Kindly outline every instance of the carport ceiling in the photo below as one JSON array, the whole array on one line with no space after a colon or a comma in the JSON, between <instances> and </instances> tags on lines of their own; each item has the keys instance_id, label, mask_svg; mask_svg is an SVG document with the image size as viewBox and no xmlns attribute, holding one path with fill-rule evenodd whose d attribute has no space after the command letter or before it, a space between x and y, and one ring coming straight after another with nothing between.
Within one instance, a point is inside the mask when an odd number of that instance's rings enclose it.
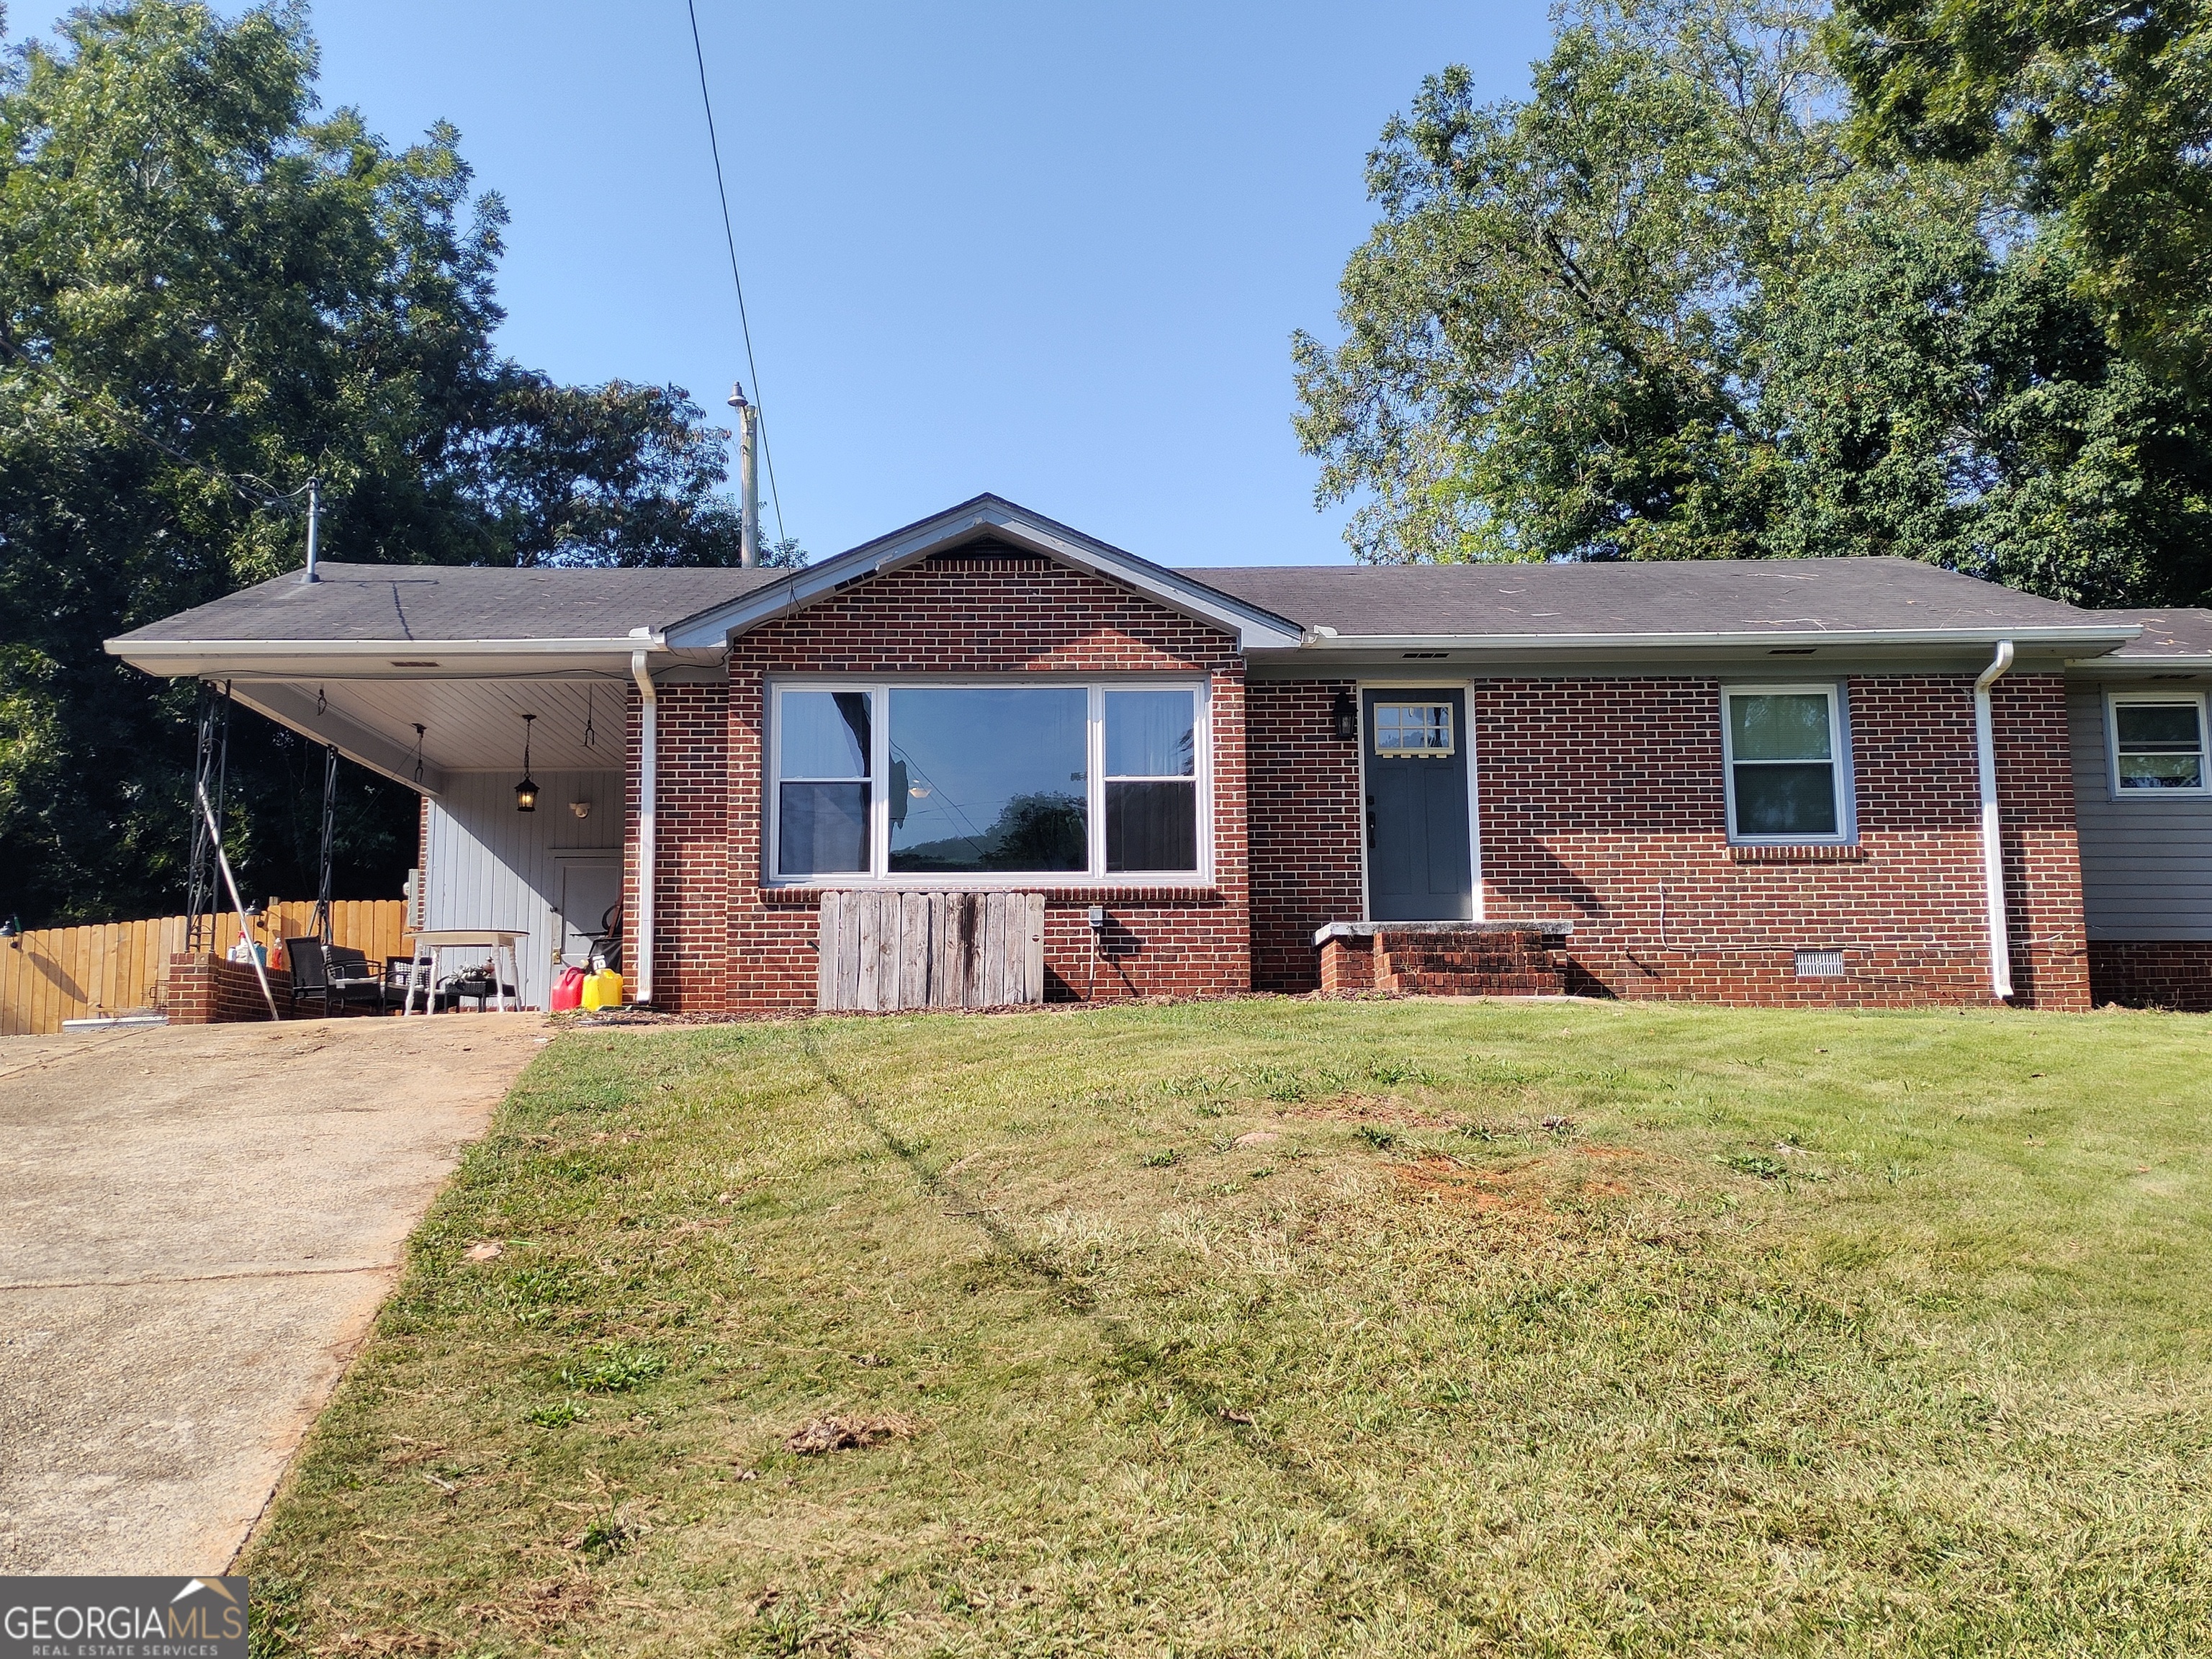
<instances>
[{"instance_id":1,"label":"carport ceiling","mask_svg":"<svg viewBox=\"0 0 2212 1659\"><path fill-rule=\"evenodd\" d=\"M421 786L433 794L441 792L444 775L456 772L514 771L519 779L524 755L525 714L537 715L530 733L532 766L538 772L619 770L624 766L629 681L613 676L556 679L238 680L232 689L236 700L319 743L335 743L344 756L411 786L418 723L424 728L420 744L425 773Z\"/></svg>"}]
</instances>

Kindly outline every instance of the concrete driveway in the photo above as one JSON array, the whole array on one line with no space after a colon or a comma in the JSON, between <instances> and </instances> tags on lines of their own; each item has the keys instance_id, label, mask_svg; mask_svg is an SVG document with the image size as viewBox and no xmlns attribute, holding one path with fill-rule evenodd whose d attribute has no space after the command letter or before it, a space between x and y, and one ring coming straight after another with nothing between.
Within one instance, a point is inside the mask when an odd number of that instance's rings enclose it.
<instances>
[{"instance_id":1,"label":"concrete driveway","mask_svg":"<svg viewBox=\"0 0 2212 1659\"><path fill-rule=\"evenodd\" d=\"M404 1237L544 1036L538 1016L453 1016L130 1030L0 1040L0 1573L219 1573L234 1557L397 1275Z\"/></svg>"}]
</instances>

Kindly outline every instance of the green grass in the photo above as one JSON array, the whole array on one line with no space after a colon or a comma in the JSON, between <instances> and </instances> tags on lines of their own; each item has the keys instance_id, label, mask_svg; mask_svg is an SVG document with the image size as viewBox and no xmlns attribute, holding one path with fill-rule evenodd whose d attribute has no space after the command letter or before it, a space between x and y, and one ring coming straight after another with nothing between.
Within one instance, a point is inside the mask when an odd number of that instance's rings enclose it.
<instances>
[{"instance_id":1,"label":"green grass","mask_svg":"<svg viewBox=\"0 0 2212 1659\"><path fill-rule=\"evenodd\" d=\"M408 1272L251 1549L258 1653L1060 1655L1840 1653L2144 1655L2212 1651L2211 1026L2176 1016L1783 1013L1610 1005L1251 1002L983 1018L916 1018L563 1036L534 1063L416 1237ZM887 1419L873 1444L802 1457L784 1439L825 1413Z\"/></svg>"}]
</instances>

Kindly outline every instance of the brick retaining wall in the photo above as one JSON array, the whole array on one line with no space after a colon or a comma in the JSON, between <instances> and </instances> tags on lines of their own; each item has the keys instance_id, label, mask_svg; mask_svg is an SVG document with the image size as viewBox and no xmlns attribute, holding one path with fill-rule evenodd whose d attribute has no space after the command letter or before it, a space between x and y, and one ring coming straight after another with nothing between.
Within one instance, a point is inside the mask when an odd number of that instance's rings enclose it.
<instances>
[{"instance_id":1,"label":"brick retaining wall","mask_svg":"<svg viewBox=\"0 0 2212 1659\"><path fill-rule=\"evenodd\" d=\"M270 1015L253 966L210 955L179 952L171 956L162 1004L172 1024L199 1024L266 1021ZM283 968L268 969L270 987L281 1018L291 1016L289 973Z\"/></svg>"}]
</instances>

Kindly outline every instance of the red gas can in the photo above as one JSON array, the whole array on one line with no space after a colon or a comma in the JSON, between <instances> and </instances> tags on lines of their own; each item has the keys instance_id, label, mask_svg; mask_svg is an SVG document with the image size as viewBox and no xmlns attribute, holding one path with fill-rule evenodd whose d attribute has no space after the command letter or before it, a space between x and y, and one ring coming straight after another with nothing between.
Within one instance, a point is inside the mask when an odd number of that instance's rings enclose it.
<instances>
[{"instance_id":1,"label":"red gas can","mask_svg":"<svg viewBox=\"0 0 2212 1659\"><path fill-rule=\"evenodd\" d=\"M573 967L565 967L558 976L550 995L550 1008L553 1012L580 1008L586 975L582 969Z\"/></svg>"}]
</instances>

